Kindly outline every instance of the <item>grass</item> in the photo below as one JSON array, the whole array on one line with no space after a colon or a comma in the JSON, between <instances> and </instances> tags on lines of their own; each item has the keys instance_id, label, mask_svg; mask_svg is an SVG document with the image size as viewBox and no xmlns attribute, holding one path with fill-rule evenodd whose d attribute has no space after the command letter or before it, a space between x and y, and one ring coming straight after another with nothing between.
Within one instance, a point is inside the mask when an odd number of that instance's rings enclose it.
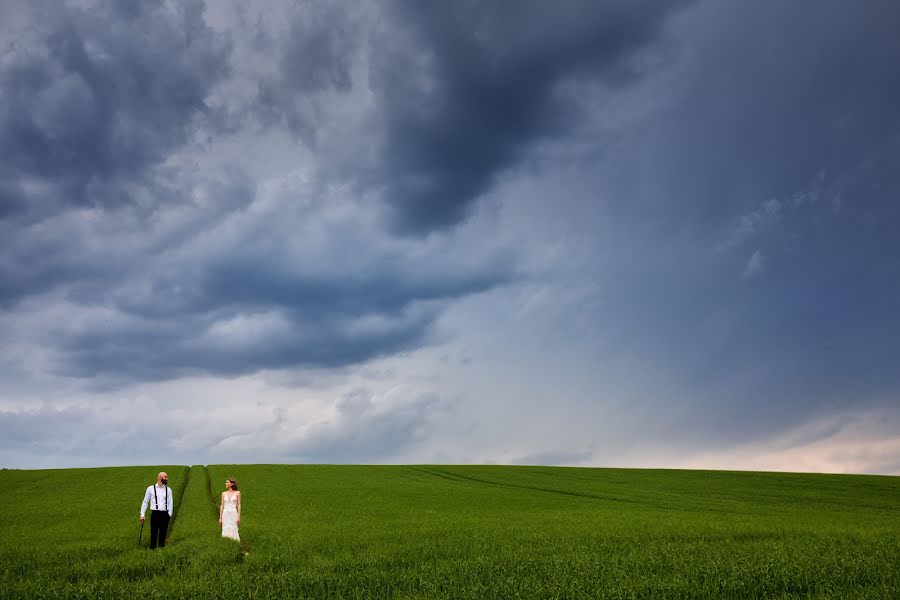
<instances>
[{"instance_id":1,"label":"grass","mask_svg":"<svg viewBox=\"0 0 900 600\"><path fill-rule=\"evenodd\" d=\"M527 467L214 465L208 468L167 467L179 503L165 551L137 549L137 510L143 488L153 480L155 469L138 468L43 471L5 471L0 474L0 597L181 597L416 598L900 598L900 477ZM245 500L240 543L221 539L217 523L218 494L229 476L237 477ZM92 510L77 504L94 498Z\"/></svg>"}]
</instances>

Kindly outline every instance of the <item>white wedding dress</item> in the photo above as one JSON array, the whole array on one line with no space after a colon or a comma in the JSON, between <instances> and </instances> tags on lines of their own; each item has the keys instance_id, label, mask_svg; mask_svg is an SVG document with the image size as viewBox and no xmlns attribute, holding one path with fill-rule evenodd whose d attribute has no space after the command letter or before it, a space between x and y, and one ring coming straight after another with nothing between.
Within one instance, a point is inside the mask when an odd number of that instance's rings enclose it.
<instances>
[{"instance_id":1,"label":"white wedding dress","mask_svg":"<svg viewBox=\"0 0 900 600\"><path fill-rule=\"evenodd\" d=\"M237 521L238 517L237 506L237 494L223 494L223 501L224 503L222 515L222 536L228 538L240 541Z\"/></svg>"}]
</instances>

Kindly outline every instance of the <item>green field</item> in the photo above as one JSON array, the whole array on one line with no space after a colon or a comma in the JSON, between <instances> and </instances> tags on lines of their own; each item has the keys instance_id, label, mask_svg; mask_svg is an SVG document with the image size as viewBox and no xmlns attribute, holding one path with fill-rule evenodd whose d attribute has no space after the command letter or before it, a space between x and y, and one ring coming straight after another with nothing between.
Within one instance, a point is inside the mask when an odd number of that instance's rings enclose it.
<instances>
[{"instance_id":1,"label":"green field","mask_svg":"<svg viewBox=\"0 0 900 600\"><path fill-rule=\"evenodd\" d=\"M900 598L900 477L686 471L484 466L356 466L218 465L209 467L138 467L0 472L0 598L222 598L564 598ZM177 506L166 549L153 551L138 545L138 511L143 492L161 468L169 472ZM240 543L221 539L216 521L218 494L228 476L237 477L245 500Z\"/></svg>"}]
</instances>

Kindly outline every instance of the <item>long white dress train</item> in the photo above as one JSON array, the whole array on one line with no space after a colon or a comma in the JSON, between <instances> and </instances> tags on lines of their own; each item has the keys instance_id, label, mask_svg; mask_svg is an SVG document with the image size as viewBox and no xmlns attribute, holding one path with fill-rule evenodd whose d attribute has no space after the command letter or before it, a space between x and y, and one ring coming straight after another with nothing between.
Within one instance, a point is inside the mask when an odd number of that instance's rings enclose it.
<instances>
[{"instance_id":1,"label":"long white dress train","mask_svg":"<svg viewBox=\"0 0 900 600\"><path fill-rule=\"evenodd\" d=\"M223 501L224 503L222 515L222 537L228 538L240 541L237 519L238 519L237 504L237 494L223 494Z\"/></svg>"}]
</instances>

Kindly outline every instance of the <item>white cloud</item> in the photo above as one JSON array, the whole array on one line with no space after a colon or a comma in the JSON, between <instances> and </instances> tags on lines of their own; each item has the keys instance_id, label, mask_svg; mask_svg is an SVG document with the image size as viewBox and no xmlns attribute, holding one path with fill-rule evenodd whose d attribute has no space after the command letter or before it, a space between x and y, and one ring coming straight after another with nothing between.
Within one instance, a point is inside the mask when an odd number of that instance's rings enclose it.
<instances>
[{"instance_id":1,"label":"white cloud","mask_svg":"<svg viewBox=\"0 0 900 600\"><path fill-rule=\"evenodd\" d=\"M764 269L765 265L764 258L760 250L756 249L748 260L742 275L745 278L750 278L759 275Z\"/></svg>"},{"instance_id":2,"label":"white cloud","mask_svg":"<svg viewBox=\"0 0 900 600\"><path fill-rule=\"evenodd\" d=\"M783 214L783 205L778 199L773 197L765 201L756 209L740 217L734 229L728 238L717 246L716 252L721 252L740 245L760 232L766 230L781 221Z\"/></svg>"}]
</instances>

